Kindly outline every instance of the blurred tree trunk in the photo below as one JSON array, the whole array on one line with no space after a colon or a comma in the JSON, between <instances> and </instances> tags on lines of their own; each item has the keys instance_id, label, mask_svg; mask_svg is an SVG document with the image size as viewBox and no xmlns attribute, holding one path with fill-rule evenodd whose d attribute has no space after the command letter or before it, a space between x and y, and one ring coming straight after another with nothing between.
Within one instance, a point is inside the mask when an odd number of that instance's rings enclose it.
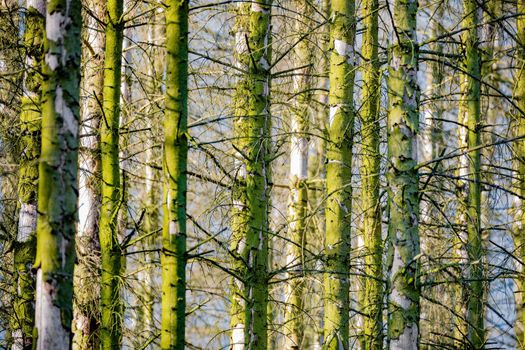
<instances>
[{"instance_id":1,"label":"blurred tree trunk","mask_svg":"<svg viewBox=\"0 0 525 350\"><path fill-rule=\"evenodd\" d=\"M185 349L186 263L186 211L188 132L187 128L188 106L188 22L189 2L185 0L181 2L171 0L167 2L166 15L166 42L167 46L166 91L164 158L164 222L162 238L162 304L161 349Z\"/></svg>"},{"instance_id":2,"label":"blurred tree trunk","mask_svg":"<svg viewBox=\"0 0 525 350\"><path fill-rule=\"evenodd\" d=\"M102 349L116 349L120 347L122 335L122 309L121 290L122 250L119 240L118 216L122 198L120 179L119 138L122 54L123 32L124 28L123 11L123 0L108 0L106 4L107 9L104 74L103 103L103 119L101 123L101 163L102 179L101 186L102 198L99 228L99 236L101 247L101 314L100 337Z\"/></svg>"},{"instance_id":3,"label":"blurred tree trunk","mask_svg":"<svg viewBox=\"0 0 525 350\"><path fill-rule=\"evenodd\" d=\"M309 208L307 233L308 239L305 244L308 249L316 254L316 258L312 260L311 265L306 267L313 270L312 278L307 278L307 287L311 291L306 295L305 306L311 310L315 310L314 314L310 316L310 324L306 323L305 334L306 346L318 350L322 348L324 331L322 325L324 316L323 303L323 284L318 281L325 277L318 272L323 271L324 264L321 253L324 249L325 227L326 223L324 201L326 190L326 169L325 165L327 140L327 125L329 117L329 68L330 64L328 47L330 43L330 23L328 20L322 28L319 36L318 71L315 63L312 68L313 74L320 73L321 77L315 87L320 91L313 95L311 101L318 104L314 110L314 118L311 119L310 130L314 129L320 137L311 137L309 144L310 148L308 156L308 177L309 181L307 195ZM331 0L321 0L320 12L324 19L328 19L330 15ZM317 95L319 100L314 100ZM310 84L314 87L314 83Z\"/></svg>"},{"instance_id":4,"label":"blurred tree trunk","mask_svg":"<svg viewBox=\"0 0 525 350\"><path fill-rule=\"evenodd\" d=\"M151 6L153 11L150 25L148 29L148 42L150 43L149 62L147 69L148 83L148 124L151 134L146 151L145 182L144 203L146 211L144 222L144 234L148 235L141 241L141 247L144 251L143 267L139 273L140 303L138 313L137 325L143 342L155 336L154 312L155 294L153 287L154 279L154 267L155 253L150 250L155 249L158 235L161 228L159 221L159 205L161 201L160 180L160 173L154 165L161 163L159 148L157 147L160 141L156 135L160 135L159 124L159 119L162 115L162 109L159 99L163 92L163 67L165 57L161 49L164 42L164 13L155 1Z\"/></svg>"},{"instance_id":5,"label":"blurred tree trunk","mask_svg":"<svg viewBox=\"0 0 525 350\"><path fill-rule=\"evenodd\" d=\"M90 13L86 14L88 24L84 34L86 44L83 51L84 76L82 83L85 96L81 112L82 120L80 144L79 185L79 221L76 241L77 249L77 263L75 267L74 286L74 293L73 348L79 350L93 349L98 347L98 325L100 318L99 308L100 284L100 247L98 235L98 225L101 200L98 180L100 175L100 154L99 133L102 111L99 102L102 101L104 49L104 36L97 24L97 20L104 18L105 9L103 3L95 1L89 5Z\"/></svg>"},{"instance_id":6,"label":"blurred tree trunk","mask_svg":"<svg viewBox=\"0 0 525 350\"><path fill-rule=\"evenodd\" d=\"M391 350L407 350L418 349L420 309L419 258L420 249L418 224L419 206L417 163L417 136L419 129L419 117L418 113L419 93L417 82L418 63L416 29L417 0L403 1L397 0L393 8L393 22L395 30L388 82L389 103L387 124L389 169L387 173L389 201L389 222L388 231L390 248L389 257L389 288L388 336Z\"/></svg>"},{"instance_id":7,"label":"blurred tree trunk","mask_svg":"<svg viewBox=\"0 0 525 350\"><path fill-rule=\"evenodd\" d=\"M306 246L306 226L308 203L308 184L309 116L309 107L311 96L311 85L312 57L313 49L308 34L311 30L310 25L313 14L313 8L311 4L303 0L293 2L297 11L294 39L299 41L295 47L293 60L295 67L304 67L295 70L293 78L293 88L296 98L291 112L290 161L290 191L288 209L288 236L290 240L287 247L286 266L288 270L287 275L286 309L285 316L285 346L286 350L302 349L306 343L304 337L305 326L303 317L305 313L304 304L305 282L303 269L305 262L303 254Z\"/></svg>"},{"instance_id":8,"label":"blurred tree trunk","mask_svg":"<svg viewBox=\"0 0 525 350\"><path fill-rule=\"evenodd\" d=\"M332 0L331 8L330 41L330 65L329 76L330 84L329 101L330 109L328 131L326 181L327 190L326 213L325 265L324 286L324 349L347 349L349 345L349 279L350 263L352 190L351 183L351 178L354 113L353 95L354 87L355 53L354 49L355 33L355 1L337 0Z\"/></svg>"},{"instance_id":9,"label":"blurred tree trunk","mask_svg":"<svg viewBox=\"0 0 525 350\"><path fill-rule=\"evenodd\" d=\"M79 0L59 0L47 3L46 24L44 43L44 63L42 67L43 78L42 89L42 138L39 171L37 237L37 254L35 265L37 272L35 327L38 337L36 350L59 349L69 349L72 336L71 330L72 310L73 273L75 257L75 239L78 192L77 176L79 143L78 139L81 42L80 32L82 20L81 15L81 4Z\"/></svg>"},{"instance_id":10,"label":"blurred tree trunk","mask_svg":"<svg viewBox=\"0 0 525 350\"><path fill-rule=\"evenodd\" d=\"M514 95L519 109L517 112L518 126L518 135L525 135L525 0L517 0L517 13L521 15L517 19L517 32L518 46L517 55L518 69L516 73L516 87L514 91ZM523 310L525 287L525 278L524 267L520 266L521 272L519 276L516 280L517 288L516 296L517 318L515 326L515 332L517 336L518 349L525 350L525 333L523 329L525 322L525 313ZM522 199L518 205L517 226L517 231L514 238L514 244L517 254L521 261L525 261L525 200ZM517 167L519 179L519 192L522 197L525 196L525 140L520 140L517 145Z\"/></svg>"},{"instance_id":11,"label":"blurred tree trunk","mask_svg":"<svg viewBox=\"0 0 525 350\"><path fill-rule=\"evenodd\" d=\"M234 257L232 263L233 270L240 276L245 266L243 258L245 253L248 211L246 193L246 170L245 161L240 152L245 146L246 140L240 136L243 131L243 117L247 114L243 108L243 98L241 86L244 77L240 77L233 99L234 113L233 133L235 138L233 147L236 151L234 156L235 168L233 177L232 192L231 224L232 234L230 249ZM243 281L233 276L230 283L230 296L231 300L230 315L230 326L231 330L230 343L230 350L243 350L245 345L244 339L245 321L243 291ZM248 53L246 38L249 32L249 14L250 4L241 2L237 4L234 30L235 35L234 52L235 65L238 69L247 70L248 64L245 58Z\"/></svg>"},{"instance_id":12,"label":"blurred tree trunk","mask_svg":"<svg viewBox=\"0 0 525 350\"><path fill-rule=\"evenodd\" d=\"M364 248L364 275L363 288L360 292L359 301L363 318L363 332L361 340L361 350L377 350L382 349L383 341L382 332L383 278L382 257L383 249L381 223L381 207L379 194L380 184L380 167L381 157L379 148L380 140L379 110L380 100L380 78L378 52L378 19L379 4L378 0L366 0L363 4L363 15L365 29L362 48L363 64L363 78L362 101L363 105L361 109L362 157L360 173L362 183L361 190L362 205L364 212L363 226Z\"/></svg>"},{"instance_id":13,"label":"blurred tree trunk","mask_svg":"<svg viewBox=\"0 0 525 350\"><path fill-rule=\"evenodd\" d=\"M38 172L38 164L40 155L41 99L40 91L42 82L41 72L42 40L45 25L44 21L46 4L44 0L28 0L25 19L24 47L26 51L26 65L23 86L22 106L20 118L21 132L20 146L21 152L20 161L20 172L18 188L19 204L18 230L14 248L14 257L16 285L14 292L14 312L12 328L13 350L20 350L33 349L34 305L35 280L31 268L34 262L36 246L37 206Z\"/></svg>"},{"instance_id":14,"label":"blurred tree trunk","mask_svg":"<svg viewBox=\"0 0 525 350\"><path fill-rule=\"evenodd\" d=\"M466 307L467 337L469 344L475 349L482 349L485 343L484 324L484 310L483 251L480 216L481 208L481 186L480 179L481 151L478 147L481 143L481 122L480 105L481 83L481 59L479 49L479 40L478 27L481 22L481 10L476 0L464 0L464 17L463 25L466 30L463 35L463 41L465 45L465 59L463 63L463 69L466 76L464 81L465 85L463 92L462 101L466 115L466 120L464 125L467 129L466 136L466 142L467 150L476 149L468 152L467 177L466 219L467 239L465 246L468 260L467 275L468 280L466 298L467 303Z\"/></svg>"}]
</instances>

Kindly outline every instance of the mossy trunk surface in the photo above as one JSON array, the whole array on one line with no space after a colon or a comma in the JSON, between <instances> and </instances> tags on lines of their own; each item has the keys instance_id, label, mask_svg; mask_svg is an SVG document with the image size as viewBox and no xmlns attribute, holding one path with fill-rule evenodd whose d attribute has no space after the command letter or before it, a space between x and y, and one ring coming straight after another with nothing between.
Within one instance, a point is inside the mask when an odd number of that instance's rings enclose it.
<instances>
[{"instance_id":1,"label":"mossy trunk surface","mask_svg":"<svg viewBox=\"0 0 525 350\"><path fill-rule=\"evenodd\" d=\"M188 132L187 127L188 105L188 19L189 5L187 0L179 1L169 0L166 6L166 46L167 50L166 63L166 103L164 127L165 132L163 165L164 169L164 220L162 238L162 309L161 332L161 348L183 350L185 346L186 268L186 202L187 180Z\"/></svg>"},{"instance_id":2,"label":"mossy trunk surface","mask_svg":"<svg viewBox=\"0 0 525 350\"><path fill-rule=\"evenodd\" d=\"M108 0L106 4L107 15L105 33L106 37L105 50L103 101L103 116L101 124L101 136L100 140L102 181L101 186L102 201L101 206L99 228L99 236L101 248L101 311L100 340L102 349L116 349L120 347L122 335L122 329L123 307L121 297L121 290L122 250L119 240L118 217L121 201L119 147L119 129L121 85L122 50L124 22L123 17L123 0Z\"/></svg>"},{"instance_id":3,"label":"mossy trunk surface","mask_svg":"<svg viewBox=\"0 0 525 350\"><path fill-rule=\"evenodd\" d=\"M42 83L41 73L42 41L44 32L45 10L45 1L41 0L27 1L25 22L24 45L26 52L26 72L24 77L22 103L20 118L21 129L20 148L20 172L18 188L19 206L18 233L13 247L14 257L14 275L16 282L13 301L14 313L11 324L13 341L12 350L28 350L33 348L34 307L35 279L31 269L34 262L36 250L37 200L38 178L38 163L40 155L41 105L41 98L40 91Z\"/></svg>"},{"instance_id":4,"label":"mossy trunk surface","mask_svg":"<svg viewBox=\"0 0 525 350\"><path fill-rule=\"evenodd\" d=\"M35 329L37 339L36 350L69 349L72 336L71 328L72 312L73 271L75 258L75 237L77 218L78 182L77 176L78 166L79 101L80 79L81 41L80 35L81 25L81 4L79 0L55 0L47 2L46 25L44 40L44 61L42 67L42 131L38 191L37 248L35 266L37 273Z\"/></svg>"},{"instance_id":5,"label":"mossy trunk surface","mask_svg":"<svg viewBox=\"0 0 525 350\"><path fill-rule=\"evenodd\" d=\"M245 267L243 258L244 254L248 213L246 193L246 171L245 162L240 152L235 151L235 169L232 190L232 216L231 221L232 237L230 248L233 256L232 263L233 270L240 276ZM245 345L244 339L245 319L244 315L243 280L232 276L230 284L230 325L231 329L230 344L231 350L243 350ZM249 32L249 18L250 4L242 3L237 4L234 31L235 35L234 50L234 58L236 67L244 70L248 68L246 58L247 53L246 37ZM234 110L234 139L233 148L238 150L245 148L246 140L242 137L243 125L243 118L246 113L241 107L243 102L242 88L243 76L237 81L238 85L233 98Z\"/></svg>"},{"instance_id":6,"label":"mossy trunk surface","mask_svg":"<svg viewBox=\"0 0 525 350\"><path fill-rule=\"evenodd\" d=\"M467 271L466 308L467 338L471 347L475 349L482 349L485 344L484 317L484 276L483 259L484 255L481 232L481 185L480 181L481 151L478 147L481 143L481 128L482 124L480 110L481 80L481 67L480 44L478 26L481 22L481 11L476 0L465 0L463 26L466 30L463 35L463 40L465 47L465 55L463 65L463 69L466 75L462 98L463 107L466 114L466 143L467 149L476 149L468 153L467 167L466 171L467 177L467 195L465 204L466 212L466 228L467 232L465 248L467 255L468 266Z\"/></svg>"},{"instance_id":7,"label":"mossy trunk surface","mask_svg":"<svg viewBox=\"0 0 525 350\"><path fill-rule=\"evenodd\" d=\"M417 136L419 129L419 91L417 83L418 59L418 51L416 29L417 0L398 0L394 3L393 12L394 27L396 28L395 40L391 50L388 84L389 102L387 124L388 148L388 162L389 166L387 174L389 203L389 221L388 230L390 250L389 255L389 277L388 334L390 349L401 350L418 349L419 333L420 302L419 265L418 259L420 248L418 225L419 203L417 164Z\"/></svg>"},{"instance_id":8,"label":"mossy trunk surface","mask_svg":"<svg viewBox=\"0 0 525 350\"><path fill-rule=\"evenodd\" d=\"M381 350L383 345L382 327L383 295L384 294L382 261L383 245L381 233L381 206L379 194L380 184L380 166L381 156L379 148L380 138L379 112L380 92L380 78L378 52L378 14L379 4L378 0L366 0L363 4L363 14L365 30L363 40L362 53L365 64L363 68L363 82L362 97L363 105L361 109L362 159L360 170L362 184L361 197L364 214L363 222L364 256L364 271L363 288L359 293L360 310L363 314L363 324L361 342L361 350Z\"/></svg>"},{"instance_id":9,"label":"mossy trunk surface","mask_svg":"<svg viewBox=\"0 0 525 350\"><path fill-rule=\"evenodd\" d=\"M268 349L268 250L269 228L268 224L270 181L270 167L269 160L271 149L270 130L271 126L270 109L271 24L270 19L271 3L267 0L240 5L236 26L236 66L244 71L237 83L234 99L234 130L236 138L234 142L236 169L233 191L232 250L236 256L233 266L240 278L232 281L232 295L231 322L232 328L231 347L236 350L246 349L257 350Z\"/></svg>"},{"instance_id":10,"label":"mossy trunk surface","mask_svg":"<svg viewBox=\"0 0 525 350\"><path fill-rule=\"evenodd\" d=\"M333 0L331 4L330 43L330 58L329 79L330 83L329 100L330 111L328 129L326 179L327 196L325 213L326 220L324 292L324 349L337 350L349 349L349 282L351 237L350 233L351 223L352 193L351 178L354 113L353 101L355 60L354 42L355 38L355 1Z\"/></svg>"}]
</instances>

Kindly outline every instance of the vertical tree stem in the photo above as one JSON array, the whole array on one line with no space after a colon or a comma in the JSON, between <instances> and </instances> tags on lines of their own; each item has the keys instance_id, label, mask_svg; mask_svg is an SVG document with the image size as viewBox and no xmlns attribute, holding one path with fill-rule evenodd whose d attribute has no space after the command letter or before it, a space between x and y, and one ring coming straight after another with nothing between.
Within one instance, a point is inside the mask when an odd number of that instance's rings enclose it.
<instances>
[{"instance_id":1,"label":"vertical tree stem","mask_svg":"<svg viewBox=\"0 0 525 350\"><path fill-rule=\"evenodd\" d=\"M179 1L168 0L166 11L166 37L167 57L166 80L166 106L164 127L165 131L164 152L164 221L162 239L162 310L161 333L161 348L183 350L185 346L185 336L186 248L186 206L188 141L187 132L188 94L188 0Z\"/></svg>"},{"instance_id":2,"label":"vertical tree stem","mask_svg":"<svg viewBox=\"0 0 525 350\"><path fill-rule=\"evenodd\" d=\"M387 125L389 169L387 175L390 212L388 232L391 251L389 257L389 273L390 281L388 323L388 334L391 350L407 350L418 349L420 306L420 289L418 272L419 268L418 257L420 251L418 226L419 202L417 165L417 136L419 129L419 116L418 112L419 92L417 82L418 60L418 51L416 29L417 0L396 0L393 10L395 38L389 71L388 87L389 105Z\"/></svg>"},{"instance_id":3,"label":"vertical tree stem","mask_svg":"<svg viewBox=\"0 0 525 350\"><path fill-rule=\"evenodd\" d=\"M326 179L327 187L325 255L324 298L324 349L341 350L349 348L349 303L350 239L352 198L351 175L354 114L353 96L355 51L354 52L355 29L355 4L353 0L332 0L331 8L330 45L330 63L329 76L330 84L329 101L330 109L328 131Z\"/></svg>"}]
</instances>

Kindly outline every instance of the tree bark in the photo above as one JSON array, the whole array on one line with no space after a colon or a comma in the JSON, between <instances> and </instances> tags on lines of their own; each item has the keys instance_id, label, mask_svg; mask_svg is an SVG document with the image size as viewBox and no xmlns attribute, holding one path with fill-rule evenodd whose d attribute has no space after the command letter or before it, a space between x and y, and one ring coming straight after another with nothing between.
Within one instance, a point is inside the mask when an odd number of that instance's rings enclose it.
<instances>
[{"instance_id":1,"label":"tree bark","mask_svg":"<svg viewBox=\"0 0 525 350\"><path fill-rule=\"evenodd\" d=\"M164 221L162 239L162 305L161 348L184 350L185 346L186 266L186 206L188 138L187 134L188 94L188 24L189 1L185 0L181 2L171 0L167 2L166 15L166 34L167 54L166 85L166 98L164 156Z\"/></svg>"},{"instance_id":2,"label":"tree bark","mask_svg":"<svg viewBox=\"0 0 525 350\"><path fill-rule=\"evenodd\" d=\"M249 349L258 350L267 349L268 339L267 333L268 317L268 259L270 172L269 158L271 149L270 130L271 126L270 109L270 80L271 40L270 1L264 0L240 6L239 16L236 25L236 44L237 66L248 72L241 76L237 83L234 101L234 130L236 137L233 147L235 151L236 175L233 193L234 215L239 214L232 221L233 240L231 249L237 256L234 266L241 278L232 282L232 292L235 298L232 303L232 331L231 348L235 350Z\"/></svg>"},{"instance_id":3,"label":"tree bark","mask_svg":"<svg viewBox=\"0 0 525 350\"><path fill-rule=\"evenodd\" d=\"M286 294L287 298L284 324L285 330L285 349L291 350L304 348L305 343L304 334L305 328L303 316L305 312L304 303L305 282L303 268L305 263L303 253L306 246L306 220L308 204L308 192L307 183L308 179L309 121L309 107L311 82L312 48L307 35L311 29L309 25L313 12L313 6L306 1L295 1L295 7L297 11L295 40L300 40L295 47L294 54L294 63L296 67L305 67L296 71L293 80L293 90L296 95L291 117L290 158L290 190L288 210L288 216L289 224L288 233L290 241L287 248L286 265L288 269L287 276L288 281Z\"/></svg>"},{"instance_id":4,"label":"tree bark","mask_svg":"<svg viewBox=\"0 0 525 350\"><path fill-rule=\"evenodd\" d=\"M122 319L123 307L121 297L121 290L122 250L119 240L119 233L118 216L122 198L120 182L119 135L122 54L123 32L124 27L123 14L123 0L108 0L106 4L107 9L104 75L103 102L103 119L101 123L101 165L102 177L101 188L102 198L99 227L99 236L101 247L101 311L100 340L102 349L116 349L120 347L122 335Z\"/></svg>"},{"instance_id":5,"label":"tree bark","mask_svg":"<svg viewBox=\"0 0 525 350\"><path fill-rule=\"evenodd\" d=\"M37 271L35 325L38 336L36 350L65 349L70 348L72 312L73 271L75 256L75 239L78 193L77 177L78 163L78 141L81 41L80 37L81 23L81 4L79 0L58 0L47 3L46 26L44 41L44 62L42 66L43 79L42 88L42 125L41 154L39 168L37 239L37 254L35 264Z\"/></svg>"},{"instance_id":6,"label":"tree bark","mask_svg":"<svg viewBox=\"0 0 525 350\"><path fill-rule=\"evenodd\" d=\"M18 230L14 248L14 271L16 282L14 293L14 313L12 325L13 350L20 350L33 349L34 307L35 278L31 271L36 251L37 201L38 177L38 161L40 156L41 102L40 90L42 82L41 73L42 38L44 33L44 24L46 4L44 0L29 0L27 3L24 39L24 45L26 52L26 72L24 76L22 104L20 119L22 136L20 142L20 147L22 151L20 155L20 174L18 187L19 205Z\"/></svg>"},{"instance_id":7,"label":"tree bark","mask_svg":"<svg viewBox=\"0 0 525 350\"><path fill-rule=\"evenodd\" d=\"M418 225L419 203L417 164L417 136L419 129L419 116L418 112L419 92L417 81L418 62L416 28L417 0L403 1L399 0L394 3L393 18L395 29L388 83L389 103L387 123L388 147L388 158L389 166L387 175L390 212L388 230L390 248L389 261L389 291L388 334L391 350L402 350L418 349L420 306L419 264L418 260L420 249Z\"/></svg>"},{"instance_id":8,"label":"tree bark","mask_svg":"<svg viewBox=\"0 0 525 350\"><path fill-rule=\"evenodd\" d=\"M330 61L329 78L330 82L329 103L330 107L328 131L326 179L327 188L326 213L325 265L324 284L324 349L342 350L349 348L349 290L350 252L351 238L350 234L351 222L352 195L351 178L354 113L353 97L355 60L354 42L355 38L355 1L337 0L332 0L331 8L330 47Z\"/></svg>"},{"instance_id":9,"label":"tree bark","mask_svg":"<svg viewBox=\"0 0 525 350\"><path fill-rule=\"evenodd\" d=\"M88 26L84 35L90 49L84 52L84 76L82 84L86 95L81 111L82 115L79 183L79 221L76 241L77 263L75 267L74 286L73 332L74 330L73 348L79 350L86 350L98 347L98 324L100 317L99 301L100 293L100 247L98 232L99 213L101 202L98 180L100 173L100 154L99 133L102 111L99 103L102 99L103 82L104 42L104 37L97 27L97 19L104 19L104 4L96 1L90 4L91 13L88 18Z\"/></svg>"},{"instance_id":10,"label":"tree bark","mask_svg":"<svg viewBox=\"0 0 525 350\"><path fill-rule=\"evenodd\" d=\"M480 181L481 151L478 147L481 143L481 119L480 106L481 84L481 59L479 49L479 41L478 26L481 22L481 10L476 0L464 0L464 15L463 26L466 30L463 35L463 41L465 45L465 59L463 63L463 69L465 73L464 87L462 101L466 119L464 126L466 127L466 143L467 149L477 148L476 150L468 152L466 175L467 198L465 203L466 213L466 228L467 232L465 249L467 254L467 276L468 281L466 291L467 302L466 307L467 338L470 345L475 349L482 349L485 343L484 318L484 288L483 249L481 233L481 185Z\"/></svg>"},{"instance_id":11,"label":"tree bark","mask_svg":"<svg viewBox=\"0 0 525 350\"><path fill-rule=\"evenodd\" d=\"M361 343L361 350L381 350L383 345L382 326L383 297L384 293L382 260L383 246L381 224L381 207L379 194L380 184L380 165L381 157L379 148L380 142L379 107L381 95L378 50L378 18L379 4L378 0L366 0L363 5L363 14L365 31L363 39L362 53L364 62L362 98L363 104L361 109L362 157L360 172L362 184L362 205L364 212L363 227L364 249L364 276L363 283L364 287L360 292L359 299L363 320L363 325Z\"/></svg>"}]
</instances>

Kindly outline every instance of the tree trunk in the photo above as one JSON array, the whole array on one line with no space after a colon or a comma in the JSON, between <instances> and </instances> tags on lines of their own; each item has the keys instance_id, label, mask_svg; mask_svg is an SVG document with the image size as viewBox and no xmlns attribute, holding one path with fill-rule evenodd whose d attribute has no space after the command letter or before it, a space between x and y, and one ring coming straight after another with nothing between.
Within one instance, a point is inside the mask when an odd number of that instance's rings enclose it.
<instances>
[{"instance_id":1,"label":"tree trunk","mask_svg":"<svg viewBox=\"0 0 525 350\"><path fill-rule=\"evenodd\" d=\"M154 167L161 162L161 158L158 146L160 140L155 136L160 134L158 119L162 116L162 108L157 100L164 90L162 85L164 56L160 48L164 43L164 13L157 3L152 3L152 10L151 21L148 31L148 42L150 46L149 55L150 59L147 70L148 82L148 124L151 133L147 145L146 153L144 207L146 211L144 221L144 234L149 235L141 241L140 249L144 250L143 266L138 276L139 282L139 290L138 295L139 299L137 323L137 330L141 336L142 343L155 336L154 307L156 294L154 289L155 273L155 253L150 250L156 248L157 237L161 228L159 204L161 203L160 172Z\"/></svg>"},{"instance_id":2,"label":"tree trunk","mask_svg":"<svg viewBox=\"0 0 525 350\"><path fill-rule=\"evenodd\" d=\"M238 138L234 141L233 148L236 149L234 176L232 188L232 213L231 217L232 241L230 248L234 256L232 263L233 270L240 276L245 267L243 258L245 253L246 243L246 234L248 211L246 193L246 170L245 161L239 151L245 147L246 140L241 137L243 130L243 118L246 113L243 108L235 108L243 105L243 98L241 86L244 77L241 77L237 83L238 85L233 98L234 102L234 136ZM230 325L231 329L230 344L230 350L243 350L245 345L244 337L245 321L244 313L245 303L243 297L243 282L239 279L232 276L230 284L231 305L230 310ZM249 18L250 4L239 2L236 10L236 14L234 31L235 35L234 57L236 68L248 70L248 63L245 58L248 53L246 41L249 31Z\"/></svg>"},{"instance_id":3,"label":"tree trunk","mask_svg":"<svg viewBox=\"0 0 525 350\"><path fill-rule=\"evenodd\" d=\"M417 137L419 126L419 117L418 113L419 93L417 82L418 63L416 33L417 0L402 1L398 0L394 3L393 14L394 26L396 30L388 81L389 104L387 125L388 141L388 157L389 167L387 175L390 212L388 229L390 249L389 268L390 287L389 292L388 333L391 350L403 350L418 349L420 306L420 289L418 272L419 268L418 258L420 250L418 226L419 202L417 165Z\"/></svg>"},{"instance_id":4,"label":"tree trunk","mask_svg":"<svg viewBox=\"0 0 525 350\"><path fill-rule=\"evenodd\" d=\"M162 238L162 309L161 342L161 349L185 349L185 311L186 301L185 297L186 287L186 220L187 163L188 143L187 131L188 95L188 18L189 7L187 0L180 2L172 0L167 2L166 15L166 42L167 46L166 97L164 156L164 222Z\"/></svg>"},{"instance_id":5,"label":"tree trunk","mask_svg":"<svg viewBox=\"0 0 525 350\"><path fill-rule=\"evenodd\" d=\"M59 349L66 349L70 348L72 312L73 271L75 256L75 239L78 193L77 177L78 163L78 146L79 102L81 43L80 35L81 23L81 5L79 0L59 0L47 3L44 53L42 95L42 139L39 171L37 237L37 254L35 265L37 271L35 325L38 336L36 350Z\"/></svg>"},{"instance_id":6,"label":"tree trunk","mask_svg":"<svg viewBox=\"0 0 525 350\"><path fill-rule=\"evenodd\" d=\"M236 137L233 147L236 151L235 160L237 167L233 193L234 215L239 214L232 221L233 240L232 250L237 256L234 267L243 281L233 280L232 285L233 298L231 313L232 336L230 348L236 350L249 349L258 350L267 349L268 299L268 239L269 227L268 223L270 182L270 170L269 159L271 146L270 133L271 124L270 111L270 76L271 46L270 1L264 0L240 6L239 16L236 25L236 54L237 66L246 71L238 81L234 99L234 130Z\"/></svg>"},{"instance_id":7,"label":"tree trunk","mask_svg":"<svg viewBox=\"0 0 525 350\"><path fill-rule=\"evenodd\" d=\"M124 22L122 17L123 13L123 0L107 0L107 10L104 75L103 102L103 119L101 123L101 160L102 180L101 184L102 198L99 228L99 236L101 247L101 310L100 340L102 349L116 349L120 347L122 335L122 313L123 309L120 290L121 290L122 249L119 240L119 234L118 215L121 204L119 145L119 130L121 83L122 49Z\"/></svg>"},{"instance_id":8,"label":"tree trunk","mask_svg":"<svg viewBox=\"0 0 525 350\"><path fill-rule=\"evenodd\" d=\"M42 39L44 32L44 22L46 5L44 0L28 0L27 5L24 39L24 44L26 51L26 72L24 78L22 105L20 119L22 136L20 143L21 154L20 159L20 172L18 192L20 202L17 237L14 246L14 257L16 285L14 295L14 314L12 328L13 350L33 349L34 304L35 280L31 270L36 251L37 201L38 177L38 162L40 155L40 134L41 100L40 91L42 80L40 73L42 46Z\"/></svg>"},{"instance_id":9,"label":"tree trunk","mask_svg":"<svg viewBox=\"0 0 525 350\"><path fill-rule=\"evenodd\" d=\"M98 236L98 227L100 204L101 200L98 180L100 173L99 137L98 133L102 116L102 111L99 103L102 99L103 80L104 38L103 34L97 30L97 21L93 16L99 19L104 18L104 3L94 2L89 5L93 15L89 15L85 36L89 49L85 50L84 57L84 78L82 82L86 95L82 110L82 115L79 184L79 221L76 241L77 261L75 268L74 285L75 289L74 293L73 348L79 350L93 349L98 347L98 333L100 282L100 246Z\"/></svg>"},{"instance_id":10,"label":"tree trunk","mask_svg":"<svg viewBox=\"0 0 525 350\"><path fill-rule=\"evenodd\" d=\"M467 303L466 307L467 337L470 345L475 349L481 349L484 345L484 308L483 253L480 216L481 206L481 188L480 179L481 151L479 148L468 153L466 176L467 197L465 205L466 209L466 223L467 235L466 249L468 265L466 276L468 280L466 293ZM480 132L481 128L480 102L481 86L481 59L479 49L479 43L478 26L481 21L481 10L476 0L464 0L464 15L463 26L466 30L463 35L463 41L465 45L465 60L463 64L465 75L465 86L462 97L462 101L466 115L466 143L467 149L473 149L481 144Z\"/></svg>"},{"instance_id":11,"label":"tree trunk","mask_svg":"<svg viewBox=\"0 0 525 350\"><path fill-rule=\"evenodd\" d=\"M313 12L313 6L306 1L295 1L295 7L297 11L295 40L300 40L295 47L294 56L295 67L307 67L297 70L293 78L293 90L297 96L293 107L291 123L290 176L290 191L288 213L289 226L288 233L290 241L287 248L286 265L288 269L287 278L288 278L286 308L284 324L285 330L285 346L286 350L303 349L305 344L304 333L305 328L303 316L305 312L304 305L305 282L303 268L305 263L303 253L306 246L306 219L308 203L308 193L307 182L308 178L309 122L309 105L311 94L310 78L312 59L312 48L306 35L312 30L309 25Z\"/></svg>"},{"instance_id":12,"label":"tree trunk","mask_svg":"<svg viewBox=\"0 0 525 350\"><path fill-rule=\"evenodd\" d=\"M364 288L360 292L359 299L361 310L363 314L363 326L361 344L361 350L377 350L382 349L383 341L382 332L383 278L382 257L383 249L381 223L381 206L379 198L380 180L379 176L381 156L379 148L380 138L379 112L380 94L380 78L378 52L378 15L379 5L378 0L366 0L363 5L363 14L365 31L363 39L362 53L365 64L363 71L363 84L362 97L363 105L361 109L362 157L360 172L362 184L362 207L364 211L363 227L364 247L364 271L365 277L363 283Z\"/></svg>"},{"instance_id":13,"label":"tree trunk","mask_svg":"<svg viewBox=\"0 0 525 350\"><path fill-rule=\"evenodd\" d=\"M349 349L349 280L351 235L350 237L352 198L351 175L354 113L353 94L355 53L354 49L355 31L355 4L353 0L333 0L331 6L332 20L330 30L330 65L329 76L330 84L329 101L330 109L328 131L326 181L327 187L326 215L325 264L324 287L324 349L343 350Z\"/></svg>"}]
</instances>

